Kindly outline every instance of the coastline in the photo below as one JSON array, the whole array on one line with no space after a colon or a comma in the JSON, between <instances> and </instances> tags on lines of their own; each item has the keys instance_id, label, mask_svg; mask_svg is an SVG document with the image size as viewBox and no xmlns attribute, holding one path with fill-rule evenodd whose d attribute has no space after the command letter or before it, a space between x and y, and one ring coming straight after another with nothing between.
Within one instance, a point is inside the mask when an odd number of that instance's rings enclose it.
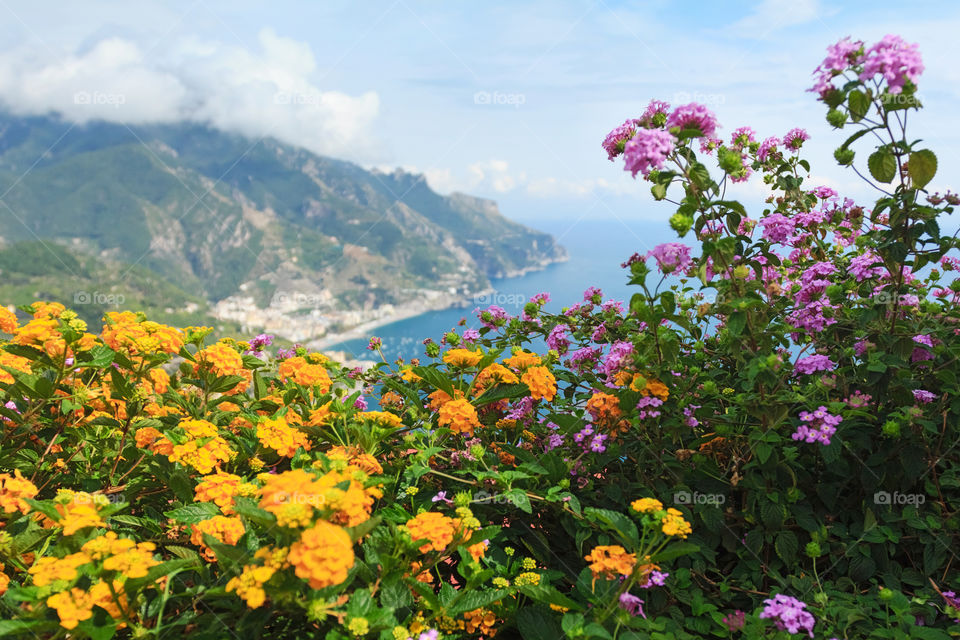
<instances>
[{"instance_id":1,"label":"coastline","mask_svg":"<svg viewBox=\"0 0 960 640\"><path fill-rule=\"evenodd\" d=\"M347 341L366 338L373 330L429 313L457 307L468 308L471 304L483 305L478 299L497 293L497 288L491 287L461 296L443 296L434 302L414 301L401 305L395 305L396 312L390 316L368 321L341 332L322 336L305 343L307 349L322 350ZM509 279L519 277L532 272L541 271L552 265L569 261L569 256L565 251L563 256L543 263L522 269L498 279Z\"/></svg>"}]
</instances>

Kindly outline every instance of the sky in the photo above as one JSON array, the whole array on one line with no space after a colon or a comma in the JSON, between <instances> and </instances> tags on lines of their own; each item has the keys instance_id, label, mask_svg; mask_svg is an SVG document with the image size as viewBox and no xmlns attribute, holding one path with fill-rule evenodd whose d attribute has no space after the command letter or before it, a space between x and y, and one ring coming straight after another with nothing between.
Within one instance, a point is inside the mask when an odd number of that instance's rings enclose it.
<instances>
[{"instance_id":1,"label":"sky","mask_svg":"<svg viewBox=\"0 0 960 640\"><path fill-rule=\"evenodd\" d=\"M0 106L21 115L56 111L72 121L103 119L131 123L196 120L256 138L271 137L372 168L423 173L431 186L442 193L460 191L497 200L504 215L542 227L560 220L619 219L627 226L670 217L669 205L652 202L644 181L632 179L619 162L610 163L599 145L608 131L627 118L638 116L652 97L675 104L701 101L717 113L725 137L739 126L750 125L764 138L801 125L813 136L803 151L815 169L810 185L826 184L862 202L877 196L853 174L835 165L831 152L846 137L825 124L825 109L807 89L828 45L847 35L872 43L890 32L920 44L926 67L918 88L926 109L911 117L912 137L927 139L940 158L940 171L930 188L943 190L960 167L956 112L960 81L960 2L820 2L816 0L766 0L739 2L500 1L374 0L363 2L273 0L267 3L242 0L88 1L0 0ZM732 194L759 203L764 188L754 180Z\"/></svg>"}]
</instances>

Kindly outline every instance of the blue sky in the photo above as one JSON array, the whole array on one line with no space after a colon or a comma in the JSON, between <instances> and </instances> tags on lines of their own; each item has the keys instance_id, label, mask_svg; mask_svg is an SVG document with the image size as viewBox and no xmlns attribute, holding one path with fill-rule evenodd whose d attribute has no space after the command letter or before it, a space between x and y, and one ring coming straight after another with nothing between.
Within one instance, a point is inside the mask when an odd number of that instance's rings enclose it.
<instances>
[{"instance_id":1,"label":"blue sky","mask_svg":"<svg viewBox=\"0 0 960 640\"><path fill-rule=\"evenodd\" d=\"M256 137L268 135L371 167L401 167L426 174L431 185L443 192L459 190L496 199L507 216L527 221L616 217L626 222L667 218L671 212L650 202L646 186L631 179L618 163L609 163L599 145L608 129L640 113L649 99L704 102L718 113L724 135L747 123L764 135L781 135L794 126L805 126L813 136L806 153L814 163L815 182L829 184L866 201L871 191L832 163L831 150L844 139L825 124L823 109L806 90L827 45L848 34L871 42L891 32L920 43L927 68L919 87L927 108L912 119L915 136L929 139L940 156L941 173L931 186L942 188L958 168L955 106L958 101L960 5L950 2L820 2L813 0L734 2L457 2L393 0L358 3L289 1L56 2L0 0L0 102L22 114L58 110L70 119L104 118L132 122L197 119ZM739 195L754 202L763 195L760 185L746 185Z\"/></svg>"}]
</instances>

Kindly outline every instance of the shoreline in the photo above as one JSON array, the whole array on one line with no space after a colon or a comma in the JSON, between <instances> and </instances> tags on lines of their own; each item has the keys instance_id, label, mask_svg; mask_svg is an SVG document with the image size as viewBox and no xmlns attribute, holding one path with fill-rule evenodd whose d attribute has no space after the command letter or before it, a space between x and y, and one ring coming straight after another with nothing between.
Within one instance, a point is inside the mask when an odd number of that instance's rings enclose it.
<instances>
[{"instance_id":1,"label":"shoreline","mask_svg":"<svg viewBox=\"0 0 960 640\"><path fill-rule=\"evenodd\" d=\"M426 314L435 311L440 311L458 307L466 308L470 307L472 299L473 304L482 305L477 299L497 292L497 288L491 287L461 296L450 297L444 304L421 302L412 302L407 305L394 305L397 312L388 317L371 320L335 334L329 334L306 342L305 346L310 349L321 350L329 348L348 341L367 338L370 332L376 329ZM569 261L569 255L538 265L521 270L517 273L506 276L497 280L506 280L522 276L528 273L544 270L553 265Z\"/></svg>"}]
</instances>

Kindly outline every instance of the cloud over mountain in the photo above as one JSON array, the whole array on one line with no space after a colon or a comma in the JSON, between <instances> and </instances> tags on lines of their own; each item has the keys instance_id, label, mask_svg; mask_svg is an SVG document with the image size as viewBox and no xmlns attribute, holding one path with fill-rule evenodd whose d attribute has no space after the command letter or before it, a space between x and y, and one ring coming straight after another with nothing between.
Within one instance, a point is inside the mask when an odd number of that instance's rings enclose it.
<instances>
[{"instance_id":1,"label":"cloud over mountain","mask_svg":"<svg viewBox=\"0 0 960 640\"><path fill-rule=\"evenodd\" d=\"M323 154L370 162L383 158L373 130L380 108L378 93L371 91L355 96L318 86L317 60L308 44L279 35L266 27L259 32L257 50L189 37L167 42L161 47L118 36L105 37L85 47L61 51L28 43L0 54L0 104L18 115L58 112L68 119L81 122L97 119L132 124L189 121L209 123L215 127L255 137L268 136Z\"/></svg>"}]
</instances>

